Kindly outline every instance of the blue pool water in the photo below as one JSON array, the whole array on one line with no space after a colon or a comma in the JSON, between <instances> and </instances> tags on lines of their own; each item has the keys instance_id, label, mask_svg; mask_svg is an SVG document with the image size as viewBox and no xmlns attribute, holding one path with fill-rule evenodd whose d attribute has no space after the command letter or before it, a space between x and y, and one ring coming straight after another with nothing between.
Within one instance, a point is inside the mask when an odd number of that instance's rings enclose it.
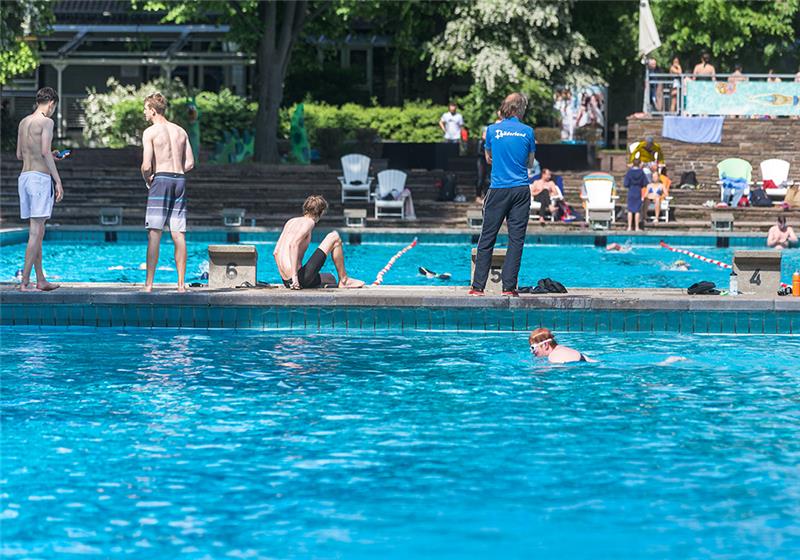
<instances>
[{"instance_id":1,"label":"blue pool water","mask_svg":"<svg viewBox=\"0 0 800 560\"><path fill-rule=\"evenodd\" d=\"M633 245L628 252L611 252L589 245L530 244L525 247L519 285L535 285L539 278L551 277L570 287L664 287L685 288L699 280L710 280L727 287L729 272L716 266L659 248L655 240L651 246ZM45 243L43 259L47 273L62 281L123 282L144 282L145 243L70 242L57 241ZM405 285L414 284L438 285L444 282L425 278L417 272L420 265L439 273L448 272L453 276L445 285L468 285L470 277L470 243L440 243L424 240L399 259L384 279L385 284ZM345 246L346 265L352 276L373 282L377 273L408 241L384 243L373 242ZM0 279L11 282L24 260L24 243L0 248ZM257 246L259 254L259 280L274 283L280 282L272 255L274 241L246 241ZM203 271L207 269L207 242L190 242L187 272L188 281L199 281ZM163 242L156 282L172 282L176 280L171 243ZM792 271L800 269L800 250L784 251L783 279L790 284ZM731 262L734 249L719 249L712 247L688 247L691 251L725 262ZM688 271L676 269L673 265L678 258L687 261L692 268ZM324 270L335 273L332 263L328 262Z\"/></svg>"},{"instance_id":2,"label":"blue pool water","mask_svg":"<svg viewBox=\"0 0 800 560\"><path fill-rule=\"evenodd\" d=\"M523 333L379 334L371 337L332 334L2 329L2 555L17 558L376 558L797 558L800 554L800 339L785 337L725 337L568 334L561 340L599 359L601 363L554 367L531 360ZM660 366L669 356L685 356L688 360Z\"/></svg>"}]
</instances>

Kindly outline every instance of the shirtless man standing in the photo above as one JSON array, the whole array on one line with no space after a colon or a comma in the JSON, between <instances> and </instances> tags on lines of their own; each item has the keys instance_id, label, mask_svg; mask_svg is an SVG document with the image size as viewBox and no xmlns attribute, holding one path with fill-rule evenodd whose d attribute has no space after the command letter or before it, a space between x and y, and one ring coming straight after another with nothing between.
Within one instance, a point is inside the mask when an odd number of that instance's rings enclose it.
<instances>
[{"instance_id":1,"label":"shirtless man standing","mask_svg":"<svg viewBox=\"0 0 800 560\"><path fill-rule=\"evenodd\" d=\"M164 225L168 222L175 248L174 253L178 277L178 292L185 292L185 274L187 254L185 240L186 222L185 173L191 171L195 164L192 150L185 130L165 118L167 102L162 93L154 93L146 97L144 104L144 119L153 124L143 132L143 160L141 171L149 191L148 196L145 223L148 233L147 268L144 292L152 291L155 272L159 256L160 241Z\"/></svg>"},{"instance_id":2,"label":"shirtless man standing","mask_svg":"<svg viewBox=\"0 0 800 560\"><path fill-rule=\"evenodd\" d=\"M319 273L328 256L331 255L337 270L339 288L362 288L365 282L348 277L345 267L342 242L338 232L334 231L328 234L305 264L301 266L303 257L310 243L312 231L321 217L327 209L328 203L322 196L312 195L307 198L303 205L303 215L289 220L285 225L273 253L281 277L286 287L295 290L320 287L324 284L334 284L333 275Z\"/></svg>"},{"instance_id":3,"label":"shirtless man standing","mask_svg":"<svg viewBox=\"0 0 800 560\"><path fill-rule=\"evenodd\" d=\"M42 243L45 231L45 223L51 216L54 202L61 202L63 195L62 183L57 171L51 146L54 124L51 118L59 100L57 92L52 88L46 87L39 90L36 95L36 106L33 112L19 123L16 155L18 160L23 160L23 168L18 180L18 188L20 200L20 215L23 220L29 219L29 235L20 287L21 291L52 291L60 286L47 281L42 266ZM35 288L30 282L31 268L35 268L37 280Z\"/></svg>"}]
</instances>

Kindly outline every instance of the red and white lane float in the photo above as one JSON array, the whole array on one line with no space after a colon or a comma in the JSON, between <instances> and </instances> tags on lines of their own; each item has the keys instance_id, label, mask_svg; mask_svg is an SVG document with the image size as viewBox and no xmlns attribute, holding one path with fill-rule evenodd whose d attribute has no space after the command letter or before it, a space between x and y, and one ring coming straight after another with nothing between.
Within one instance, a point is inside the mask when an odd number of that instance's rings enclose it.
<instances>
[{"instance_id":1,"label":"red and white lane float","mask_svg":"<svg viewBox=\"0 0 800 560\"><path fill-rule=\"evenodd\" d=\"M407 246L398 252L389 260L384 268L379 271L377 275L375 280L372 285L375 286L380 285L383 281L384 276L392 267L395 262L403 255L411 249L417 245L418 239L415 237L411 243Z\"/></svg>"},{"instance_id":2,"label":"red and white lane float","mask_svg":"<svg viewBox=\"0 0 800 560\"><path fill-rule=\"evenodd\" d=\"M732 269L732 265L713 259L709 258L687 250L675 248L670 246L662 240L659 245L663 248L667 249L672 252L680 253L707 263L713 264L725 269ZM788 284L781 282L779 287L784 288L788 286Z\"/></svg>"},{"instance_id":3,"label":"red and white lane float","mask_svg":"<svg viewBox=\"0 0 800 560\"><path fill-rule=\"evenodd\" d=\"M673 248L663 241L659 242L661 247L667 249L672 252L680 253L699 260L719 266L726 269L730 269L733 267L726 263L713 259L692 252L684 249Z\"/></svg>"}]
</instances>

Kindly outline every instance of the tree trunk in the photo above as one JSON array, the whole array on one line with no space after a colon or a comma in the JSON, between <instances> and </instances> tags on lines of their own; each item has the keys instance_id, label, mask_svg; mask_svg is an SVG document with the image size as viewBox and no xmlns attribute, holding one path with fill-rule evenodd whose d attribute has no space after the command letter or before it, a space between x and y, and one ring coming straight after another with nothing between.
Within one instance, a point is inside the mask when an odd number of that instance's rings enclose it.
<instances>
[{"instance_id":1,"label":"tree trunk","mask_svg":"<svg viewBox=\"0 0 800 560\"><path fill-rule=\"evenodd\" d=\"M254 161L262 163L279 163L278 147L279 113L283 95L285 76L293 45L301 30L305 19L307 4L306 0L294 1L271 0L260 5L260 13L265 28L259 43L257 57L257 84L258 110L256 116L256 131Z\"/></svg>"}]
</instances>

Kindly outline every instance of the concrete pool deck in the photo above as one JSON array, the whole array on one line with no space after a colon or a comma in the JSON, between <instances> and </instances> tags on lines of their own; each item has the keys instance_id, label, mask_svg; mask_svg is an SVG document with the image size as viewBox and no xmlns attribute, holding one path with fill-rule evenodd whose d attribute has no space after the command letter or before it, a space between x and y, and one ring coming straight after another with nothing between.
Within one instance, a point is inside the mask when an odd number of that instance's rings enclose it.
<instances>
[{"instance_id":1,"label":"concrete pool deck","mask_svg":"<svg viewBox=\"0 0 800 560\"><path fill-rule=\"evenodd\" d=\"M522 295L519 299L497 296L469 297L465 287L383 286L352 290L325 289L294 292L278 286L252 289L220 289L194 288L187 294L176 293L173 285L157 285L153 293L142 293L140 284L66 283L55 292L19 292L13 283L0 284L0 324L15 326L67 326L169 328L201 328L326 330L330 329L501 330L522 331L541 325L567 331L623 331L715 333L800 334L800 297L690 296L680 289L571 289L568 294Z\"/></svg>"},{"instance_id":2,"label":"concrete pool deck","mask_svg":"<svg viewBox=\"0 0 800 560\"><path fill-rule=\"evenodd\" d=\"M466 286L368 286L357 290L325 289L293 291L275 284L263 287L247 289L227 289L191 288L188 293L178 293L172 284L157 284L153 293L143 293L141 284L99 283L63 283L61 288L52 292L20 292L15 284L3 282L0 286L0 304L45 303L50 305L69 304L184 306L188 305L277 307L390 307L524 309L607 309L696 311L707 310L751 311L800 311L800 299L791 296L759 297L744 294L735 297L725 296L689 296L683 289L654 289L571 288L568 294L522 294L517 298L487 295L482 297L468 296Z\"/></svg>"}]
</instances>

